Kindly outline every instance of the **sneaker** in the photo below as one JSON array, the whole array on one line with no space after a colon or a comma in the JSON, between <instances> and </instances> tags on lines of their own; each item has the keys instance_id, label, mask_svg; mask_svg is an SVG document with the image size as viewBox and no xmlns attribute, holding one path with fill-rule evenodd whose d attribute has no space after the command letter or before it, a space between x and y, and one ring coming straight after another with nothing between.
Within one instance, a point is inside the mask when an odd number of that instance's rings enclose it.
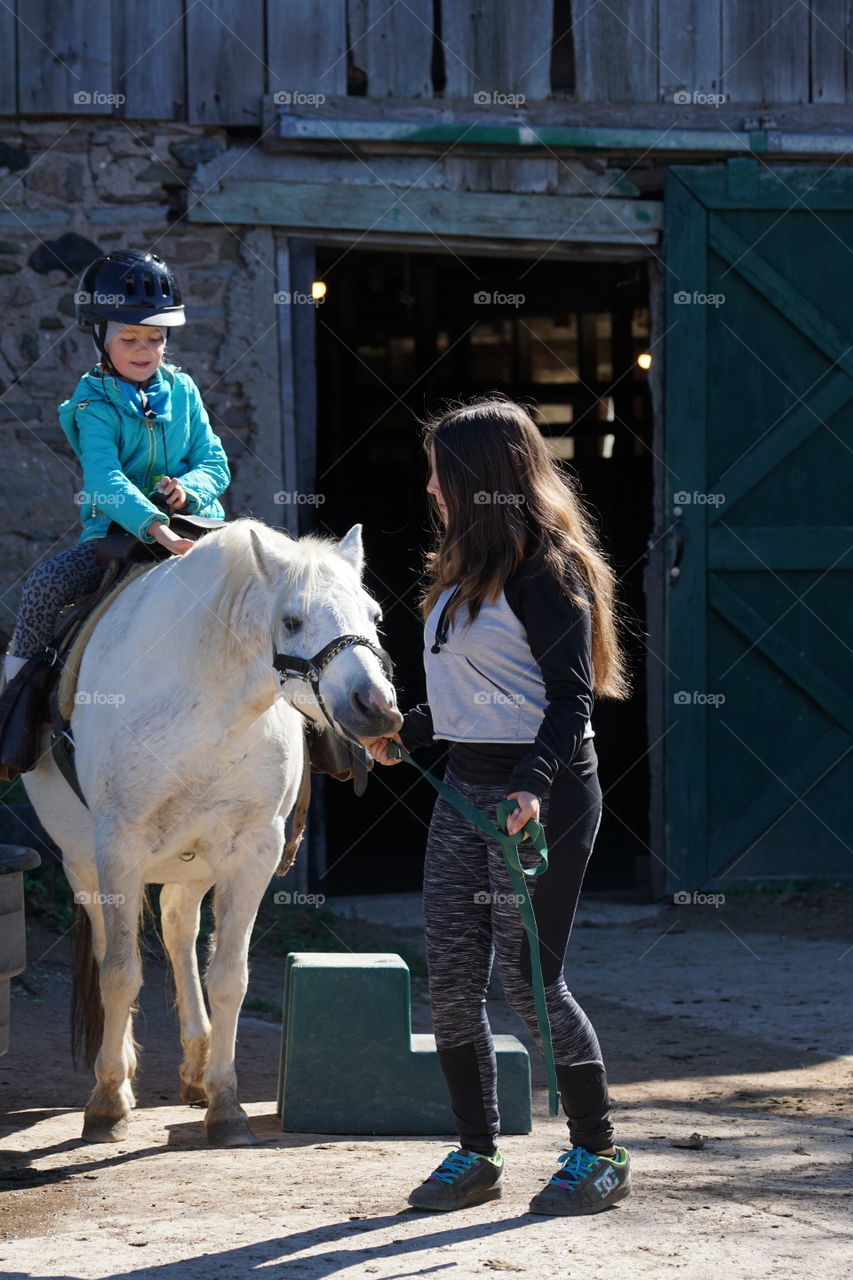
<instances>
[{"instance_id":1,"label":"sneaker","mask_svg":"<svg viewBox=\"0 0 853 1280\"><path fill-rule=\"evenodd\" d=\"M409 1205L421 1209L443 1211L459 1209L501 1197L502 1191L503 1156L498 1151L491 1157L462 1148L453 1150L424 1182L414 1189L408 1198Z\"/></svg>"},{"instance_id":2,"label":"sneaker","mask_svg":"<svg viewBox=\"0 0 853 1280\"><path fill-rule=\"evenodd\" d=\"M631 1187L629 1155L623 1147L617 1147L615 1156L596 1155L581 1147L574 1147L558 1158L560 1167L543 1190L533 1197L528 1210L533 1213L568 1216L596 1213L625 1198L630 1194Z\"/></svg>"}]
</instances>

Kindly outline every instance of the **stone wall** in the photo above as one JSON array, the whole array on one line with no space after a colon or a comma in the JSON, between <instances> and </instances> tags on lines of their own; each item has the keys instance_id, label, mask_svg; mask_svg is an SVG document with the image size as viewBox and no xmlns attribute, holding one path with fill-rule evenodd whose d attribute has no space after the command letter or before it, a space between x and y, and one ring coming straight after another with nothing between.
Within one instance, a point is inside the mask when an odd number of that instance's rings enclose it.
<instances>
[{"instance_id":1,"label":"stone wall","mask_svg":"<svg viewBox=\"0 0 853 1280\"><path fill-rule=\"evenodd\" d=\"M193 168L224 150L228 142L221 131L164 125L21 122L0 137L0 607L0 641L4 648L12 630L22 579L36 561L75 543L80 530L74 496L81 486L78 464L58 425L56 406L71 394L81 374L95 362L91 340L75 323L73 296L80 271L95 255L122 247L147 248L160 253L179 273L189 323L172 334L171 359L195 379L231 462L233 481L224 502L230 515L254 513L277 523L272 494L280 487L265 458L281 455L275 440L279 425L278 350L275 322L273 237L269 231L190 226L182 218Z\"/></svg>"}]
</instances>

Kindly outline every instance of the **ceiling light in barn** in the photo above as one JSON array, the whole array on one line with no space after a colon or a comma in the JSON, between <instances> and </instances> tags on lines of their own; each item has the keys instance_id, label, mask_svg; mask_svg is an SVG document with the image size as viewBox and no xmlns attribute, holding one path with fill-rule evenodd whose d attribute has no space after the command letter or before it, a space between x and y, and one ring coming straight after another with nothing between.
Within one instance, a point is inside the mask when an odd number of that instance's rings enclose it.
<instances>
[{"instance_id":1,"label":"ceiling light in barn","mask_svg":"<svg viewBox=\"0 0 853 1280\"><path fill-rule=\"evenodd\" d=\"M326 283L322 281L313 281L311 288L311 297L316 301L321 301L325 299L327 291Z\"/></svg>"},{"instance_id":2,"label":"ceiling light in barn","mask_svg":"<svg viewBox=\"0 0 853 1280\"><path fill-rule=\"evenodd\" d=\"M652 365L652 357L650 353L645 352L638 355L637 359L637 363L640 368L647 371Z\"/></svg>"}]
</instances>

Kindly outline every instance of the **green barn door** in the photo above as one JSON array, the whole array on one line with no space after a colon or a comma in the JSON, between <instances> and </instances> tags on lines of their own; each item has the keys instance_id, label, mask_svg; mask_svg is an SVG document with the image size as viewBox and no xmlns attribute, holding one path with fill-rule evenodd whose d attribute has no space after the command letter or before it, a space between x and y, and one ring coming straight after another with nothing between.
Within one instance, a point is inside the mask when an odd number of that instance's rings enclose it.
<instances>
[{"instance_id":1,"label":"green barn door","mask_svg":"<svg viewBox=\"0 0 853 1280\"><path fill-rule=\"evenodd\" d=\"M734 882L800 877L853 876L853 694L853 580L853 170L829 167L771 169L747 157L721 166L669 169L666 191L665 469L670 515L667 609L666 809L668 888L672 892L724 887Z\"/></svg>"}]
</instances>

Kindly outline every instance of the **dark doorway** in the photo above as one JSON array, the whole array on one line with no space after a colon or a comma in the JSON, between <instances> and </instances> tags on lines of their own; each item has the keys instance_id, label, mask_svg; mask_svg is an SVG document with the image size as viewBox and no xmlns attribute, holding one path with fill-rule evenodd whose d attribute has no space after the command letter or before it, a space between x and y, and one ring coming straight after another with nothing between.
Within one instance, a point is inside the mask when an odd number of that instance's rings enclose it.
<instances>
[{"instance_id":1,"label":"dark doorway","mask_svg":"<svg viewBox=\"0 0 853 1280\"><path fill-rule=\"evenodd\" d=\"M430 541L425 468L418 421L448 400L498 390L530 405L555 457L577 477L616 569L634 633L627 638L635 693L628 703L597 702L593 717L606 810L587 880L590 889L624 888L648 884L648 780L645 705L643 564L652 522L651 410L646 371L638 361L649 346L648 278L645 264L529 261L326 249L318 252L317 277L327 285L326 301L317 311L318 454L316 489L323 502L315 508L317 530L341 536L354 522L363 522L370 588L384 605L386 644L394 660L402 710L424 699L421 621L418 606L424 552ZM316 871L326 894L417 889L420 885L425 835L434 795L407 767L376 768L366 796L357 800L348 786L330 781L325 789L326 865ZM442 752L436 748L429 763L440 767Z\"/></svg>"}]
</instances>

